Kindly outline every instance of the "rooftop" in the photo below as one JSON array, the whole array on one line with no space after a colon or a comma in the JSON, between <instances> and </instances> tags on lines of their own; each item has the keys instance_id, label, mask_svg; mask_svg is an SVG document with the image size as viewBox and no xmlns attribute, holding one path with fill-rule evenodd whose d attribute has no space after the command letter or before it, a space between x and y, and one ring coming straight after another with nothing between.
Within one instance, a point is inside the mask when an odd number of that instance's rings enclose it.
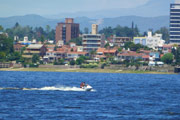
<instances>
[{"instance_id":1,"label":"rooftop","mask_svg":"<svg viewBox=\"0 0 180 120\"><path fill-rule=\"evenodd\" d=\"M39 49L44 45L42 44L31 44L26 48L31 49Z\"/></svg>"}]
</instances>

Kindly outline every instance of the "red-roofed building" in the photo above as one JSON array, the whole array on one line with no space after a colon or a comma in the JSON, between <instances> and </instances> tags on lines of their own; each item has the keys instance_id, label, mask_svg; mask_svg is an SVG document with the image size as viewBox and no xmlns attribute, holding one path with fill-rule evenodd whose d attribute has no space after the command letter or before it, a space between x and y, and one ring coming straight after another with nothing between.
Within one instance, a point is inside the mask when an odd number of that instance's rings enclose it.
<instances>
[{"instance_id":1,"label":"red-roofed building","mask_svg":"<svg viewBox=\"0 0 180 120\"><path fill-rule=\"evenodd\" d=\"M112 56L116 56L118 52L117 49L107 49L104 51L104 55L108 56L108 55Z\"/></svg>"},{"instance_id":2,"label":"red-roofed building","mask_svg":"<svg viewBox=\"0 0 180 120\"><path fill-rule=\"evenodd\" d=\"M163 45L162 51L164 54L169 53L171 53L173 45L168 44L164 44L166 45Z\"/></svg>"},{"instance_id":3,"label":"red-roofed building","mask_svg":"<svg viewBox=\"0 0 180 120\"><path fill-rule=\"evenodd\" d=\"M126 60L131 60L144 59L142 58L144 54L140 53L138 53L131 51L126 51L128 52L120 53L117 55L117 60L123 61Z\"/></svg>"},{"instance_id":4,"label":"red-roofed building","mask_svg":"<svg viewBox=\"0 0 180 120\"><path fill-rule=\"evenodd\" d=\"M142 57L143 61L149 61L149 57L151 56L148 55L143 55Z\"/></svg>"},{"instance_id":5,"label":"red-roofed building","mask_svg":"<svg viewBox=\"0 0 180 120\"><path fill-rule=\"evenodd\" d=\"M14 49L14 51L19 52L21 52L22 48L26 46L19 43L18 43L13 45Z\"/></svg>"},{"instance_id":6,"label":"red-roofed building","mask_svg":"<svg viewBox=\"0 0 180 120\"><path fill-rule=\"evenodd\" d=\"M105 55L109 56L107 55L116 56L118 52L117 49L110 49L102 48L98 48L97 53L97 55Z\"/></svg>"}]
</instances>

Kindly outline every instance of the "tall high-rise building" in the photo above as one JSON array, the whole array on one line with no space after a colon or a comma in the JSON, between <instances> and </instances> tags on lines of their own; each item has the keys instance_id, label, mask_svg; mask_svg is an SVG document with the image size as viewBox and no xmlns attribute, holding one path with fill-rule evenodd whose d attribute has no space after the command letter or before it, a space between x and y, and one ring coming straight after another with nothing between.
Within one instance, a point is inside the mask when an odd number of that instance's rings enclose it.
<instances>
[{"instance_id":1,"label":"tall high-rise building","mask_svg":"<svg viewBox=\"0 0 180 120\"><path fill-rule=\"evenodd\" d=\"M55 35L56 39L56 44L58 44L63 41L65 43L70 41L71 39L79 37L79 24L75 23L74 24L74 19L72 18L66 18L66 19L65 23L58 23L58 25L56 27L56 37Z\"/></svg>"},{"instance_id":2,"label":"tall high-rise building","mask_svg":"<svg viewBox=\"0 0 180 120\"><path fill-rule=\"evenodd\" d=\"M104 47L104 41L105 43L104 38L105 40L104 35L98 34L98 25L94 24L92 26L92 30L91 34L84 34L83 33L82 38L83 43L82 41L83 49L83 51L89 52L95 50L97 50L99 48Z\"/></svg>"},{"instance_id":3,"label":"tall high-rise building","mask_svg":"<svg viewBox=\"0 0 180 120\"><path fill-rule=\"evenodd\" d=\"M169 42L173 44L180 44L180 0L175 0L175 3L170 5L170 40Z\"/></svg>"}]
</instances>

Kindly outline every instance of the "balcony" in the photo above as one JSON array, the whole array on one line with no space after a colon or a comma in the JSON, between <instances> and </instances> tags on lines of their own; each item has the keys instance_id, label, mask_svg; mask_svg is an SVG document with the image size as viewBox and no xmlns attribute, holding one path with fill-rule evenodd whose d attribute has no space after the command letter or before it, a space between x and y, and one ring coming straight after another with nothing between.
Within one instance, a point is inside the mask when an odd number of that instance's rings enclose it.
<instances>
[{"instance_id":1,"label":"balcony","mask_svg":"<svg viewBox=\"0 0 180 120\"><path fill-rule=\"evenodd\" d=\"M36 54L40 54L40 51L24 51L25 55L27 53Z\"/></svg>"},{"instance_id":2,"label":"balcony","mask_svg":"<svg viewBox=\"0 0 180 120\"><path fill-rule=\"evenodd\" d=\"M83 42L83 44L99 44L100 46L101 42Z\"/></svg>"},{"instance_id":3,"label":"balcony","mask_svg":"<svg viewBox=\"0 0 180 120\"><path fill-rule=\"evenodd\" d=\"M22 55L23 58L32 58L32 55Z\"/></svg>"}]
</instances>

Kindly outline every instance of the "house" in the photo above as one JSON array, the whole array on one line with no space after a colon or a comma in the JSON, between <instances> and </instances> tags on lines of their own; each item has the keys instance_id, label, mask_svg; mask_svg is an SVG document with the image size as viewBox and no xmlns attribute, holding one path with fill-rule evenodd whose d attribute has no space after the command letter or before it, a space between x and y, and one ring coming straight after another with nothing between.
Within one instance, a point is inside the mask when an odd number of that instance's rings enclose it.
<instances>
[{"instance_id":1,"label":"house","mask_svg":"<svg viewBox=\"0 0 180 120\"><path fill-rule=\"evenodd\" d=\"M32 44L28 46L25 51L24 51L22 56L25 58L27 58L31 59L33 56L33 54L36 54L40 56L41 57L45 56L46 55L47 47L46 49L45 45L41 44Z\"/></svg>"},{"instance_id":2,"label":"house","mask_svg":"<svg viewBox=\"0 0 180 120\"><path fill-rule=\"evenodd\" d=\"M149 61L150 56L148 55L143 55L142 57L143 61Z\"/></svg>"},{"instance_id":3,"label":"house","mask_svg":"<svg viewBox=\"0 0 180 120\"><path fill-rule=\"evenodd\" d=\"M169 44L164 44L166 45L163 45L162 49L162 53L166 54L167 53L171 53L173 45Z\"/></svg>"},{"instance_id":4,"label":"house","mask_svg":"<svg viewBox=\"0 0 180 120\"><path fill-rule=\"evenodd\" d=\"M143 58L143 54L141 53L137 53L133 51L125 51L123 52L118 54L116 60L120 61L129 60L134 60L143 59L142 56Z\"/></svg>"},{"instance_id":5,"label":"house","mask_svg":"<svg viewBox=\"0 0 180 120\"><path fill-rule=\"evenodd\" d=\"M57 61L61 59L65 59L67 54L66 53L65 51L47 51L45 57L44 55L43 60L47 62L47 63L51 62L51 63L55 61Z\"/></svg>"},{"instance_id":6,"label":"house","mask_svg":"<svg viewBox=\"0 0 180 120\"><path fill-rule=\"evenodd\" d=\"M47 44L49 45L45 45L47 49L47 51L54 51L54 50L56 46L52 44Z\"/></svg>"},{"instance_id":7,"label":"house","mask_svg":"<svg viewBox=\"0 0 180 120\"><path fill-rule=\"evenodd\" d=\"M150 61L159 61L160 59L160 53L158 52L152 52L148 55L150 56Z\"/></svg>"},{"instance_id":8,"label":"house","mask_svg":"<svg viewBox=\"0 0 180 120\"><path fill-rule=\"evenodd\" d=\"M19 52L21 52L23 48L24 47L26 46L19 43L17 43L13 45L14 49L14 51Z\"/></svg>"},{"instance_id":9,"label":"house","mask_svg":"<svg viewBox=\"0 0 180 120\"><path fill-rule=\"evenodd\" d=\"M89 56L89 53L87 52L67 52L67 59L70 60L75 60L81 56Z\"/></svg>"},{"instance_id":10,"label":"house","mask_svg":"<svg viewBox=\"0 0 180 120\"><path fill-rule=\"evenodd\" d=\"M104 54L104 55L109 56L117 56L117 52L118 53L117 49L105 49Z\"/></svg>"}]
</instances>

